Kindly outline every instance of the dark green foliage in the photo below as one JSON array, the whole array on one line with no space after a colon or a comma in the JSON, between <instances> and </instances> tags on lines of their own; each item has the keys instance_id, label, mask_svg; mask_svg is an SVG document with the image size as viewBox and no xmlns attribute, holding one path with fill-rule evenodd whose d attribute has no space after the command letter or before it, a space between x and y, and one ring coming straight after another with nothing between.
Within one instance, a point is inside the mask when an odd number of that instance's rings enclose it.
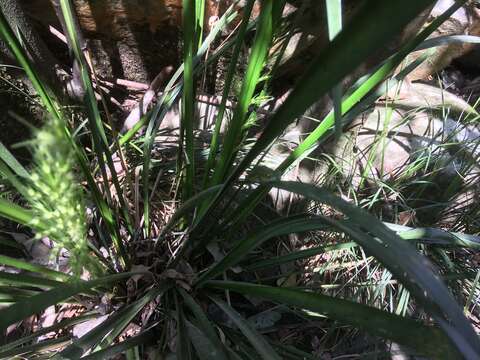
<instances>
[{"instance_id":1,"label":"dark green foliage","mask_svg":"<svg viewBox=\"0 0 480 360\"><path fill-rule=\"evenodd\" d=\"M268 82L273 76L270 57L278 56L272 50L291 25L289 17L280 19L285 1L263 0L258 18L249 21L254 1L247 1L241 16L231 7L203 41L204 2L183 0L184 40L184 62L154 106L140 121L148 127L144 134L136 133L141 125L119 139L103 120L103 111L95 97L93 81L74 26L74 11L70 0L59 1L85 90L86 125L81 133L68 120L68 112L41 80L15 35L0 12L0 34L29 77L45 109L45 117L54 120L69 151L91 213L83 253L87 253L95 271L71 274L0 255L0 264L28 273L14 276L0 271L0 283L15 291L0 286L0 301L11 303L0 309L0 331L52 307L71 302L95 309L78 322L104 319L80 338L73 340L68 329L76 320L54 324L57 338L34 343L43 330L0 346L0 356L47 354L49 347L61 358L104 359L124 352L132 359L151 350L163 354L175 352L178 359L259 359L304 358L313 354L301 337L315 338L306 329L299 333L299 346L286 346L278 336L279 329L302 326L325 330L325 338L347 335L353 326L376 337L370 349L380 344L386 353L391 340L403 346L408 353L442 359L480 357L480 342L464 312L443 280L449 276L474 282L466 304L471 304L479 277L467 271L460 273L440 273L422 252L430 245L443 254L443 247L478 248L478 237L434 229L395 229L362 208L317 185L294 182L269 181L251 184L249 178L257 163L290 125L323 95L334 92L335 111L325 117L316 129L293 149L268 180L280 178L292 165L297 165L319 141L324 141L335 127L339 136L343 122L383 95L380 87L407 55L417 47L442 45L422 41L463 2L455 5L352 89L339 89L338 84L434 1L426 0L412 2L368 0L346 27L331 21L331 32L342 29L312 62L282 105L259 124L252 126L256 101L269 93ZM195 129L198 81L209 64L233 47L233 53L210 140L204 143ZM44 235L48 221L33 221L34 198L26 196L34 180L32 168L23 168L0 143L0 174L25 202L25 208L0 198L0 215ZM386 280L362 291L327 294L320 293L323 285L347 287L351 281L315 285L304 262L317 256L329 256L320 272L328 272L338 254L362 263L357 273L351 272L353 286L363 287L355 277L366 270L368 280ZM270 188L282 189L323 210L263 220L262 209ZM180 126L172 156L158 160L154 146L161 146L159 126L167 113L181 97ZM247 67L225 134L221 134L221 121L227 121L227 99L231 94L236 63L244 60ZM205 53L236 15L242 22L235 32L205 59ZM117 172L114 161L126 153L132 164L123 180ZM51 231L48 235L73 255L76 244L62 242L61 234ZM252 320L255 315L276 312L265 329ZM305 249L284 238L305 233ZM390 287L390 302L382 298L387 283ZM248 47L248 59L240 59L241 49ZM35 166L44 167L45 161L37 157ZM261 133L252 141L251 134L261 127ZM403 74L397 74L394 81L401 81ZM73 176L74 169L65 169Z\"/></svg>"}]
</instances>

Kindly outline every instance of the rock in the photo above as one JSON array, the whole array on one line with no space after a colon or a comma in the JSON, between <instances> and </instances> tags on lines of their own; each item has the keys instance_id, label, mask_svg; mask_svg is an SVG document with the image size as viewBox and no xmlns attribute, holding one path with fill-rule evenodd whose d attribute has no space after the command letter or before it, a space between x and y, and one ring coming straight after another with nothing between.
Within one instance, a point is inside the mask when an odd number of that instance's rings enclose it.
<instances>
[{"instance_id":1,"label":"rock","mask_svg":"<svg viewBox=\"0 0 480 360\"><path fill-rule=\"evenodd\" d=\"M281 65L275 75L277 80L274 87L274 92L282 94L294 85L311 61L323 51L329 42L328 36L325 1L307 0L305 1L291 1L298 10L292 15L294 30L293 35L289 40ZM413 19L395 39L385 45L369 57L359 69L344 80L344 85L348 87L359 77L397 50L399 46L416 34L425 22L432 8L431 7ZM342 4L343 16L343 26L345 27L354 16L362 3L355 0L344 0Z\"/></svg>"},{"instance_id":2,"label":"rock","mask_svg":"<svg viewBox=\"0 0 480 360\"><path fill-rule=\"evenodd\" d=\"M427 85L413 84L408 86L408 96L391 102L388 108L381 102L373 109L354 120L344 135L337 141L332 141L323 147L323 154L318 158L321 165L315 168L316 174L321 173L327 182L341 183L355 191L367 191L373 194L383 186L393 189L392 194L398 192L408 203L408 207L416 209L416 219L429 224L439 226L445 225L450 227L474 205L480 189L476 183L480 169L478 165L480 133L480 129L473 121L478 114L462 100L442 90ZM332 168L332 164L337 173L334 177L327 175Z\"/></svg>"},{"instance_id":3,"label":"rock","mask_svg":"<svg viewBox=\"0 0 480 360\"><path fill-rule=\"evenodd\" d=\"M480 11L474 1L470 1L458 10L437 29L429 38L451 35L469 35L480 36ZM427 61L412 72L409 76L410 81L426 79L431 75L440 70L448 66L453 60L461 57L478 46L473 44L466 43L462 44L457 43L439 47L434 55L429 57ZM438 0L435 6L429 16L427 23L429 23L438 17L454 3L454 0ZM413 58L420 56L421 51L412 54Z\"/></svg>"},{"instance_id":4,"label":"rock","mask_svg":"<svg viewBox=\"0 0 480 360\"><path fill-rule=\"evenodd\" d=\"M365 112L350 124L339 139L330 139L313 153L298 166L285 173L282 179L337 186L341 184L357 191L362 187L368 187L373 191L378 188L378 182L394 183L423 176L434 167L442 169L435 180L439 187L448 187L451 179L458 178L461 185L473 181L478 171L478 166L468 169L464 165L473 162L480 154L480 150L476 146L480 138L480 131L477 126L468 122L478 114L470 105L457 96L425 84L404 82L397 93L391 91L371 109ZM281 137L285 144L281 146L275 146L263 160L261 170L266 178L273 175L273 170L287 157L289 153L303 137L301 127L293 126ZM271 193L278 210L283 211L287 209L292 195L274 189ZM320 120L323 116L313 116Z\"/></svg>"},{"instance_id":5,"label":"rock","mask_svg":"<svg viewBox=\"0 0 480 360\"><path fill-rule=\"evenodd\" d=\"M291 2L297 5L297 12L298 16L295 21L298 29L290 39L278 75L280 86L277 90L281 93L293 85L310 61L322 51L328 42L324 1L309 0L301 2ZM437 18L454 3L454 0L438 0L436 4L413 20L396 38L375 54L370 57L351 79L345 79L347 87L356 78L397 50L399 45L404 43L411 38L422 28ZM471 1L458 10L437 29L429 38L451 35L480 35L480 12L475 3ZM427 79L433 74L448 66L453 60L462 56L473 49L475 45L458 43L440 47L427 61L412 72L409 76L410 81ZM347 0L342 2L344 10L344 27L355 14L360 2ZM424 50L412 53L411 58L416 58L423 54Z\"/></svg>"},{"instance_id":6,"label":"rock","mask_svg":"<svg viewBox=\"0 0 480 360\"><path fill-rule=\"evenodd\" d=\"M469 114L476 114L475 110L464 101L454 95L440 89L428 85L404 83L399 92L398 98L392 98L385 105L381 103L372 110L358 118L352 123L347 132L339 141L333 142L328 145L334 158L342 162L343 173L352 177L352 185L356 186L360 183L361 171L370 179L391 179L403 173L408 165L423 156L430 154L445 163L449 162L451 156L458 151L458 147L446 146L447 142L452 143L456 142L467 151L472 151L471 146L468 142L477 139L479 135L478 129L472 125L462 124L460 119L466 119ZM455 171L451 162L444 170L451 176Z\"/></svg>"}]
</instances>

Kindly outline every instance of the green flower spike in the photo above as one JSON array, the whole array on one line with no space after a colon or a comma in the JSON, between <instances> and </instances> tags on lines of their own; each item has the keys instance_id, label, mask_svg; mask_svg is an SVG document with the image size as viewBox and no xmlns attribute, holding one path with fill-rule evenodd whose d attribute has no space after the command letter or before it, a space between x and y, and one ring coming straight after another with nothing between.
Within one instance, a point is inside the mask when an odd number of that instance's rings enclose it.
<instances>
[{"instance_id":1,"label":"green flower spike","mask_svg":"<svg viewBox=\"0 0 480 360\"><path fill-rule=\"evenodd\" d=\"M28 192L29 201L36 216L32 226L37 229L37 238L47 237L55 241L55 254L63 248L69 251L70 257L70 265L75 275L80 276L84 268L91 270L95 267L89 256L88 244L86 237L86 223L85 208L82 201L81 190L73 175L74 157L71 146L64 132L63 125L60 121L51 120L43 128L38 131L34 144L34 162L36 166L32 171L31 176L32 185ZM37 226L40 223L47 225L41 228Z\"/></svg>"}]
</instances>

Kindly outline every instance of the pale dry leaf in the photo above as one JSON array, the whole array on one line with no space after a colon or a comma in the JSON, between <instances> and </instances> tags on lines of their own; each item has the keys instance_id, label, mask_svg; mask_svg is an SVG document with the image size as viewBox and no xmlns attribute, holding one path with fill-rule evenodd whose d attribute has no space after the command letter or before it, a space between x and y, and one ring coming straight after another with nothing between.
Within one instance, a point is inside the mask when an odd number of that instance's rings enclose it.
<instances>
[{"instance_id":1,"label":"pale dry leaf","mask_svg":"<svg viewBox=\"0 0 480 360\"><path fill-rule=\"evenodd\" d=\"M86 321L82 323L78 324L73 327L73 336L76 338L80 338L84 336L87 333L102 323L108 318L108 315L104 315L97 318Z\"/></svg>"}]
</instances>

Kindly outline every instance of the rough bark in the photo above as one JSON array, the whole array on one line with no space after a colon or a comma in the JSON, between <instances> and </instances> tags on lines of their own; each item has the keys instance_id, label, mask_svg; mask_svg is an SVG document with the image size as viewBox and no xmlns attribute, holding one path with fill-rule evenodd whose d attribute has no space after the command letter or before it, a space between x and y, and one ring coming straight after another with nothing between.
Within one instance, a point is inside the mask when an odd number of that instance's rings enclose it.
<instances>
[{"instance_id":1,"label":"rough bark","mask_svg":"<svg viewBox=\"0 0 480 360\"><path fill-rule=\"evenodd\" d=\"M47 47L44 42L38 35L24 9L20 1L16 0L0 0L0 9L6 18L13 31L20 34L29 51L30 60L34 63L42 77L52 87L56 86L57 82L52 80L57 78L56 69L59 68L59 62ZM11 53L5 43L0 40L0 57L4 61L11 63L15 62Z\"/></svg>"}]
</instances>

